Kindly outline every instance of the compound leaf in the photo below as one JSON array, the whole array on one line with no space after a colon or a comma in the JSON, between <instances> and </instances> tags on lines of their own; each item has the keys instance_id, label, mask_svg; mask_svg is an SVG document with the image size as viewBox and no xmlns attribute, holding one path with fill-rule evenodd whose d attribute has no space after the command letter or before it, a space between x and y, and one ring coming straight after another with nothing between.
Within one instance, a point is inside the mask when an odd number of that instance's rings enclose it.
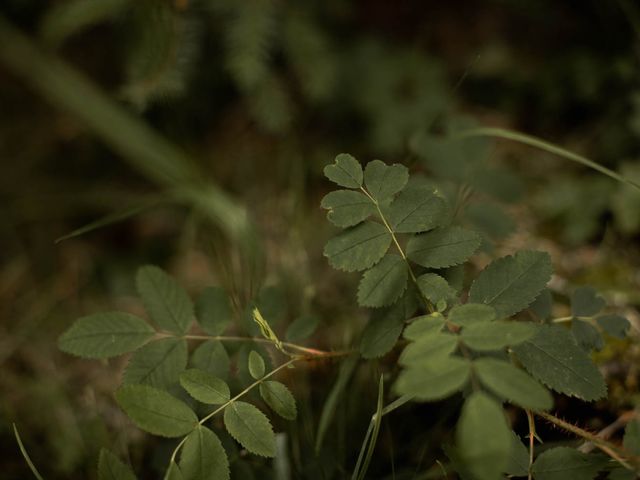
<instances>
[{"instance_id":1,"label":"compound leaf","mask_svg":"<svg viewBox=\"0 0 640 480\"><path fill-rule=\"evenodd\" d=\"M175 279L158 267L151 265L140 267L137 273L136 280L137 289L146 309L154 323L162 329L178 334L184 334L188 329L194 316L194 307L188 295L178 284Z\"/></svg>"},{"instance_id":2,"label":"compound leaf","mask_svg":"<svg viewBox=\"0 0 640 480\"><path fill-rule=\"evenodd\" d=\"M100 451L98 466L98 480L136 480L136 476L129 466L125 464L115 455L106 449L102 448Z\"/></svg>"},{"instance_id":3,"label":"compound leaf","mask_svg":"<svg viewBox=\"0 0 640 480\"><path fill-rule=\"evenodd\" d=\"M420 316L412 320L409 326L404 330L403 335L404 338L410 340L419 340L420 338L440 331L444 325L446 319L438 312L432 314Z\"/></svg>"},{"instance_id":4,"label":"compound leaf","mask_svg":"<svg viewBox=\"0 0 640 480\"><path fill-rule=\"evenodd\" d=\"M343 187L350 188L359 188L362 186L363 178L363 171L360 164L352 155L344 153L336 155L334 164L325 166L324 173L327 178L333 182Z\"/></svg>"},{"instance_id":5,"label":"compound leaf","mask_svg":"<svg viewBox=\"0 0 640 480\"><path fill-rule=\"evenodd\" d=\"M396 343L403 329L405 320L404 309L401 300L390 308L376 312L372 316L362 335L360 346L360 352L363 357L367 359L380 357L390 351Z\"/></svg>"},{"instance_id":6,"label":"compound leaf","mask_svg":"<svg viewBox=\"0 0 640 480\"><path fill-rule=\"evenodd\" d=\"M620 339L625 338L630 327L629 321L625 318L619 315L613 314L603 315L596 318L597 324L608 334L613 337Z\"/></svg>"},{"instance_id":7,"label":"compound leaf","mask_svg":"<svg viewBox=\"0 0 640 480\"><path fill-rule=\"evenodd\" d=\"M229 463L227 455L225 450L216 434L204 426L199 426L187 436L183 447L179 464L183 477L187 480L229 480L230 476Z\"/></svg>"},{"instance_id":8,"label":"compound leaf","mask_svg":"<svg viewBox=\"0 0 640 480\"><path fill-rule=\"evenodd\" d=\"M483 304L467 303L468 304L454 306L450 311L448 317L449 321L459 326L468 326L476 323L489 322L496 319L496 312L494 308L488 305Z\"/></svg>"},{"instance_id":9,"label":"compound leaf","mask_svg":"<svg viewBox=\"0 0 640 480\"><path fill-rule=\"evenodd\" d=\"M171 460L168 468L162 480L185 480L180 469L173 459Z\"/></svg>"},{"instance_id":10,"label":"compound leaf","mask_svg":"<svg viewBox=\"0 0 640 480\"><path fill-rule=\"evenodd\" d=\"M479 351L492 351L519 344L532 337L536 333L538 326L532 323L497 321L495 322L484 322L474 323L463 328L461 335L462 341L468 346L474 350Z\"/></svg>"},{"instance_id":11,"label":"compound leaf","mask_svg":"<svg viewBox=\"0 0 640 480\"><path fill-rule=\"evenodd\" d=\"M599 350L604 347L604 341L599 331L591 324L580 319L574 318L572 320L571 331L577 342L585 351L589 352L593 349Z\"/></svg>"},{"instance_id":12,"label":"compound leaf","mask_svg":"<svg viewBox=\"0 0 640 480\"><path fill-rule=\"evenodd\" d=\"M388 217L393 230L399 233L414 233L423 232L438 227L444 222L447 211L447 204L432 188L425 186L413 186L402 190L391 204L388 210Z\"/></svg>"},{"instance_id":13,"label":"compound leaf","mask_svg":"<svg viewBox=\"0 0 640 480\"><path fill-rule=\"evenodd\" d=\"M115 394L117 402L123 410L139 428L155 435L167 437L181 437L192 431L197 425L198 420L194 412L183 402L164 391L148 385L133 384L120 387Z\"/></svg>"},{"instance_id":14,"label":"compound leaf","mask_svg":"<svg viewBox=\"0 0 640 480\"><path fill-rule=\"evenodd\" d=\"M181 373L179 378L181 386L195 399L206 404L222 404L226 402L230 399L230 391L228 385L221 379L205 371L197 369L190 369Z\"/></svg>"},{"instance_id":15,"label":"compound leaf","mask_svg":"<svg viewBox=\"0 0 640 480\"><path fill-rule=\"evenodd\" d=\"M203 290L196 300L195 307L195 313L199 324L206 333L214 336L221 335L224 331L232 322L232 311L228 296L224 289L220 287L208 287Z\"/></svg>"},{"instance_id":16,"label":"compound leaf","mask_svg":"<svg viewBox=\"0 0 640 480\"><path fill-rule=\"evenodd\" d=\"M374 307L381 307L389 305L395 302L402 294L406 289L408 274L408 267L404 259L398 255L392 254L387 254L372 268L365 272L359 285L357 294L358 302L361 306Z\"/></svg>"},{"instance_id":17,"label":"compound leaf","mask_svg":"<svg viewBox=\"0 0 640 480\"><path fill-rule=\"evenodd\" d=\"M603 298L599 296L596 290L589 286L585 286L575 289L571 297L571 307L572 315L578 317L590 317L598 313L604 308L606 304Z\"/></svg>"},{"instance_id":18,"label":"compound leaf","mask_svg":"<svg viewBox=\"0 0 640 480\"><path fill-rule=\"evenodd\" d=\"M478 249L481 243L481 237L476 232L453 226L438 229L412 237L407 244L407 254L408 258L419 265L429 268L444 268L463 263Z\"/></svg>"},{"instance_id":19,"label":"compound leaf","mask_svg":"<svg viewBox=\"0 0 640 480\"><path fill-rule=\"evenodd\" d=\"M509 459L507 467L505 471L507 474L519 477L528 475L529 465L529 452L518 436L514 431L511 431L511 446Z\"/></svg>"},{"instance_id":20,"label":"compound leaf","mask_svg":"<svg viewBox=\"0 0 640 480\"><path fill-rule=\"evenodd\" d=\"M450 287L447 281L442 277L434 273L426 273L417 278L417 284L419 289L423 296L427 298L434 305L442 301L448 302L450 300L455 297L456 293L454 289Z\"/></svg>"},{"instance_id":21,"label":"compound leaf","mask_svg":"<svg viewBox=\"0 0 640 480\"><path fill-rule=\"evenodd\" d=\"M321 207L328 210L327 214L327 218L330 222L339 227L349 227L358 224L377 211L375 206L367 196L360 192L349 190L338 190L328 194L321 200Z\"/></svg>"},{"instance_id":22,"label":"compound leaf","mask_svg":"<svg viewBox=\"0 0 640 480\"><path fill-rule=\"evenodd\" d=\"M194 351L191 357L190 365L222 379L227 379L230 368L230 359L222 343L218 341L208 340L199 345Z\"/></svg>"},{"instance_id":23,"label":"compound leaf","mask_svg":"<svg viewBox=\"0 0 640 480\"><path fill-rule=\"evenodd\" d=\"M436 331L430 334L422 336L416 341L409 344L403 351L398 361L401 365L409 366L414 365L418 366L427 364L433 359L439 357L445 357L454 351L457 345L457 336L450 334Z\"/></svg>"},{"instance_id":24,"label":"compound leaf","mask_svg":"<svg viewBox=\"0 0 640 480\"><path fill-rule=\"evenodd\" d=\"M516 367L512 363L492 358L481 358L473 362L473 368L482 384L494 393L512 403L526 409L535 410L549 410L553 405L553 399L548 390L524 371Z\"/></svg>"},{"instance_id":25,"label":"compound leaf","mask_svg":"<svg viewBox=\"0 0 640 480\"><path fill-rule=\"evenodd\" d=\"M468 382L471 370L469 362L457 357L440 356L433 358L427 363L422 363L418 366L406 369L401 372L394 386L395 391L400 395L413 395L417 401L433 401L445 398L462 389Z\"/></svg>"},{"instance_id":26,"label":"compound leaf","mask_svg":"<svg viewBox=\"0 0 640 480\"><path fill-rule=\"evenodd\" d=\"M275 436L268 418L257 408L253 405L242 401L235 401L224 410L224 423L227 430L233 438L237 440L240 444L250 452L265 457L274 457L276 449Z\"/></svg>"},{"instance_id":27,"label":"compound leaf","mask_svg":"<svg viewBox=\"0 0 640 480\"><path fill-rule=\"evenodd\" d=\"M74 323L58 340L59 347L62 351L85 358L106 358L133 351L148 341L155 333L154 329L141 318L126 313L116 312L89 315L78 319Z\"/></svg>"},{"instance_id":28,"label":"compound leaf","mask_svg":"<svg viewBox=\"0 0 640 480\"><path fill-rule=\"evenodd\" d=\"M538 331L536 335L523 343L512 348L515 354L527 371L544 384L556 391L588 401L596 400L605 396L607 391L606 385L601 374L591 359L575 342L569 331L560 326L543 326Z\"/></svg>"},{"instance_id":29,"label":"compound leaf","mask_svg":"<svg viewBox=\"0 0 640 480\"><path fill-rule=\"evenodd\" d=\"M551 277L552 269L550 257L546 252L532 251L519 251L514 255L501 258L494 261L481 272L471 286L469 297L469 303L484 303L494 307L499 318L508 317L522 310L531 304L543 289Z\"/></svg>"},{"instance_id":30,"label":"compound leaf","mask_svg":"<svg viewBox=\"0 0 640 480\"><path fill-rule=\"evenodd\" d=\"M409 173L407 168L400 164L388 165L379 160L373 160L366 165L364 173L364 181L367 189L371 196L379 202L383 202L402 190L409 180Z\"/></svg>"},{"instance_id":31,"label":"compound leaf","mask_svg":"<svg viewBox=\"0 0 640 480\"><path fill-rule=\"evenodd\" d=\"M294 420L297 416L297 409L295 399L289 389L282 383L275 381L265 381L260 384L259 390L264 401L280 416L288 420Z\"/></svg>"},{"instance_id":32,"label":"compound leaf","mask_svg":"<svg viewBox=\"0 0 640 480\"><path fill-rule=\"evenodd\" d=\"M264 360L260 354L253 350L249 353L248 360L248 367L250 375L256 380L263 377L265 373L265 364Z\"/></svg>"},{"instance_id":33,"label":"compound leaf","mask_svg":"<svg viewBox=\"0 0 640 480\"><path fill-rule=\"evenodd\" d=\"M306 339L312 335L320 322L320 318L314 314L303 314L292 322L287 328L285 335L286 341L295 342Z\"/></svg>"},{"instance_id":34,"label":"compound leaf","mask_svg":"<svg viewBox=\"0 0 640 480\"><path fill-rule=\"evenodd\" d=\"M576 480L593 480L606 464L607 460L599 456L585 454L575 449L567 447L557 447L545 451L538 456L532 467L532 472L536 480L563 480L567 479Z\"/></svg>"},{"instance_id":35,"label":"compound leaf","mask_svg":"<svg viewBox=\"0 0 640 480\"><path fill-rule=\"evenodd\" d=\"M507 469L511 447L511 431L508 425L501 405L483 392L474 392L465 401L457 427L456 432L458 451L460 458L469 472L478 480L496 480Z\"/></svg>"},{"instance_id":36,"label":"compound leaf","mask_svg":"<svg viewBox=\"0 0 640 480\"><path fill-rule=\"evenodd\" d=\"M188 359L187 342L183 339L171 337L152 342L137 350L130 358L123 376L123 384L146 384L160 388L165 388L177 382L180 374L186 367Z\"/></svg>"},{"instance_id":37,"label":"compound leaf","mask_svg":"<svg viewBox=\"0 0 640 480\"><path fill-rule=\"evenodd\" d=\"M367 221L345 231L332 239L325 245L324 254L334 268L347 271L357 271L367 269L376 263L383 257L391 243L392 239L390 232L381 224Z\"/></svg>"}]
</instances>

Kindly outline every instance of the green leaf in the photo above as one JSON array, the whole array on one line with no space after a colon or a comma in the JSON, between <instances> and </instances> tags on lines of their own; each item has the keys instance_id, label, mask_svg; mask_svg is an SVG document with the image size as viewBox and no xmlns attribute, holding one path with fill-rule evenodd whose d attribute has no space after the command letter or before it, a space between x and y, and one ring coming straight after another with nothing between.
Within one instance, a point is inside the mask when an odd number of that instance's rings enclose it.
<instances>
[{"instance_id":1,"label":"green leaf","mask_svg":"<svg viewBox=\"0 0 640 480\"><path fill-rule=\"evenodd\" d=\"M286 340L290 342L297 342L305 339L311 336L315 331L321 319L316 314L303 314L292 322L288 327L285 333Z\"/></svg>"},{"instance_id":2,"label":"green leaf","mask_svg":"<svg viewBox=\"0 0 640 480\"><path fill-rule=\"evenodd\" d=\"M434 190L425 186L406 187L395 199L388 210L388 218L394 232L401 233L416 233L426 231L442 225L445 219L447 211L447 205L443 198L436 194Z\"/></svg>"},{"instance_id":3,"label":"green leaf","mask_svg":"<svg viewBox=\"0 0 640 480\"><path fill-rule=\"evenodd\" d=\"M532 323L499 321L489 322L475 323L464 327L461 334L462 341L469 347L477 351L493 351L519 344L532 337L538 329L537 325Z\"/></svg>"},{"instance_id":4,"label":"green leaf","mask_svg":"<svg viewBox=\"0 0 640 480\"><path fill-rule=\"evenodd\" d=\"M566 447L557 447L545 451L538 456L533 465L532 472L536 480L592 480L597 476L598 472L606 466L607 460L602 457L594 455L588 455L572 448Z\"/></svg>"},{"instance_id":5,"label":"green leaf","mask_svg":"<svg viewBox=\"0 0 640 480\"><path fill-rule=\"evenodd\" d=\"M192 431L197 425L198 420L194 412L183 402L177 399L165 391L146 385L133 384L120 387L115 394L117 402L123 410L133 421L138 427L152 434L167 437L181 437Z\"/></svg>"},{"instance_id":6,"label":"green leaf","mask_svg":"<svg viewBox=\"0 0 640 480\"><path fill-rule=\"evenodd\" d=\"M640 456L640 420L635 419L629 422L626 427L623 442L624 449L630 454L636 456Z\"/></svg>"},{"instance_id":7,"label":"green leaf","mask_svg":"<svg viewBox=\"0 0 640 480\"><path fill-rule=\"evenodd\" d=\"M460 458L476 480L495 480L500 478L508 466L511 447L511 431L507 423L502 407L494 400L483 392L474 392L467 399L463 407L456 431L457 444Z\"/></svg>"},{"instance_id":8,"label":"green leaf","mask_svg":"<svg viewBox=\"0 0 640 480\"><path fill-rule=\"evenodd\" d=\"M490 322L496 319L496 312L494 308L488 305L482 304L467 303L467 304L455 306L450 310L448 317L449 321L459 326L469 326L476 323Z\"/></svg>"},{"instance_id":9,"label":"green leaf","mask_svg":"<svg viewBox=\"0 0 640 480\"><path fill-rule=\"evenodd\" d=\"M186 367L188 359L187 342L183 339L171 337L149 343L134 353L129 360L123 376L123 384L146 384L160 388L166 388L177 382L180 374Z\"/></svg>"},{"instance_id":10,"label":"green leaf","mask_svg":"<svg viewBox=\"0 0 640 480\"><path fill-rule=\"evenodd\" d=\"M601 374L589 356L581 349L577 345L568 330L560 326L542 326L534 337L512 348L518 359L529 373L546 385L556 391L571 396L575 396L587 401L591 401L604 397L607 391L606 385Z\"/></svg>"},{"instance_id":11,"label":"green leaf","mask_svg":"<svg viewBox=\"0 0 640 480\"><path fill-rule=\"evenodd\" d=\"M469 298L469 303L484 303L494 307L499 318L509 317L530 305L544 288L552 273L551 259L546 252L530 251L519 251L514 255L501 258L494 261L479 274L470 289Z\"/></svg>"},{"instance_id":12,"label":"green leaf","mask_svg":"<svg viewBox=\"0 0 640 480\"><path fill-rule=\"evenodd\" d=\"M439 357L446 357L454 351L458 343L457 336L448 333L435 332L421 337L417 341L410 343L403 351L399 358L398 362L403 365L408 366L415 364L420 365L424 365L428 363L433 359Z\"/></svg>"},{"instance_id":13,"label":"green leaf","mask_svg":"<svg viewBox=\"0 0 640 480\"><path fill-rule=\"evenodd\" d=\"M209 287L204 289L198 297L195 304L195 313L199 324L207 334L215 336L221 335L232 322L232 312L231 307L227 293L220 287Z\"/></svg>"},{"instance_id":14,"label":"green leaf","mask_svg":"<svg viewBox=\"0 0 640 480\"><path fill-rule=\"evenodd\" d=\"M395 302L402 294L406 290L408 275L408 269L407 264L403 258L398 255L392 254L387 254L374 266L365 272L359 285L357 294L358 302L361 306L374 307L380 307L387 306Z\"/></svg>"},{"instance_id":15,"label":"green leaf","mask_svg":"<svg viewBox=\"0 0 640 480\"><path fill-rule=\"evenodd\" d=\"M136 476L129 466L123 463L119 458L109 451L103 448L100 451L98 466L98 480L136 480Z\"/></svg>"},{"instance_id":16,"label":"green leaf","mask_svg":"<svg viewBox=\"0 0 640 480\"><path fill-rule=\"evenodd\" d=\"M434 273L426 273L417 278L417 284L420 291L431 303L436 304L441 301L449 302L456 294L455 290L451 288L444 278Z\"/></svg>"},{"instance_id":17,"label":"green leaf","mask_svg":"<svg viewBox=\"0 0 640 480\"><path fill-rule=\"evenodd\" d=\"M625 338L631 325L627 319L619 315L613 314L603 315L596 318L596 322L606 333L615 338L621 339Z\"/></svg>"},{"instance_id":18,"label":"green leaf","mask_svg":"<svg viewBox=\"0 0 640 480\"><path fill-rule=\"evenodd\" d=\"M195 399L206 404L222 404L226 402L230 399L230 391L228 385L221 379L205 371L197 369L190 369L181 373L179 378L181 386Z\"/></svg>"},{"instance_id":19,"label":"green leaf","mask_svg":"<svg viewBox=\"0 0 640 480\"><path fill-rule=\"evenodd\" d=\"M604 346L604 341L599 331L594 326L587 322L574 318L571 323L571 331L579 346L589 353L593 349L601 350Z\"/></svg>"},{"instance_id":20,"label":"green leaf","mask_svg":"<svg viewBox=\"0 0 640 480\"><path fill-rule=\"evenodd\" d=\"M516 367L512 363L492 358L483 358L473 361L474 370L482 384L498 396L525 409L536 410L549 410L553 405L553 399L549 391L538 382L522 370Z\"/></svg>"},{"instance_id":21,"label":"green leaf","mask_svg":"<svg viewBox=\"0 0 640 480\"><path fill-rule=\"evenodd\" d=\"M156 266L148 265L140 268L137 273L136 280L137 289L146 309L154 323L162 329L178 334L183 334L188 330L194 315L194 307L188 295L172 277Z\"/></svg>"},{"instance_id":22,"label":"green leaf","mask_svg":"<svg viewBox=\"0 0 640 480\"><path fill-rule=\"evenodd\" d=\"M407 257L419 265L429 268L444 268L463 263L478 249L481 243L481 237L476 232L453 226L438 229L411 237L407 245Z\"/></svg>"},{"instance_id":23,"label":"green leaf","mask_svg":"<svg viewBox=\"0 0 640 480\"><path fill-rule=\"evenodd\" d=\"M225 380L228 376L230 367L230 359L222 343L218 341L209 340L202 343L196 348L191 357L190 365Z\"/></svg>"},{"instance_id":24,"label":"green leaf","mask_svg":"<svg viewBox=\"0 0 640 480\"><path fill-rule=\"evenodd\" d=\"M263 377L265 373L265 363L262 357L256 351L252 350L249 354L248 360L248 364L249 372L254 379L259 379Z\"/></svg>"},{"instance_id":25,"label":"green leaf","mask_svg":"<svg viewBox=\"0 0 640 480\"><path fill-rule=\"evenodd\" d=\"M367 189L371 196L379 202L383 202L402 190L409 180L409 173L407 168L400 164L394 164L390 166L379 160L373 160L367 164L364 173L364 181Z\"/></svg>"},{"instance_id":26,"label":"green leaf","mask_svg":"<svg viewBox=\"0 0 640 480\"><path fill-rule=\"evenodd\" d=\"M538 319L543 320L543 321L549 319L552 313L553 299L550 290L546 287L529 307L530 311L534 313Z\"/></svg>"},{"instance_id":27,"label":"green leaf","mask_svg":"<svg viewBox=\"0 0 640 480\"><path fill-rule=\"evenodd\" d=\"M126 313L113 312L111 313L101 313L87 316L77 319L74 323L58 340L58 345L61 350L67 353L86 358L106 358L133 351L148 341L155 333L154 329L142 319Z\"/></svg>"},{"instance_id":28,"label":"green leaf","mask_svg":"<svg viewBox=\"0 0 640 480\"><path fill-rule=\"evenodd\" d=\"M325 247L324 254L334 268L347 271L357 271L367 269L379 261L384 255L390 246L392 238L388 230L381 224L368 221L348 229L330 240Z\"/></svg>"},{"instance_id":29,"label":"green leaf","mask_svg":"<svg viewBox=\"0 0 640 480\"><path fill-rule=\"evenodd\" d=\"M440 332L445 322L445 320L442 314L436 312L428 315L424 315L413 319L408 327L404 329L403 336L404 338L410 340L417 340L424 336L427 336L433 333Z\"/></svg>"},{"instance_id":30,"label":"green leaf","mask_svg":"<svg viewBox=\"0 0 640 480\"><path fill-rule=\"evenodd\" d=\"M185 480L229 480L230 476L228 457L225 450L216 434L204 426L199 426L188 435L182 450L180 461L180 468Z\"/></svg>"},{"instance_id":31,"label":"green leaf","mask_svg":"<svg viewBox=\"0 0 640 480\"><path fill-rule=\"evenodd\" d=\"M519 477L528 475L529 463L529 453L527 448L515 432L511 431L511 445L509 458L507 467L504 472L510 475Z\"/></svg>"},{"instance_id":32,"label":"green leaf","mask_svg":"<svg viewBox=\"0 0 640 480\"><path fill-rule=\"evenodd\" d=\"M363 357L367 359L380 357L390 351L396 343L403 329L405 320L404 313L404 309L399 302L391 307L386 309L374 312L362 335L360 346L360 352Z\"/></svg>"},{"instance_id":33,"label":"green leaf","mask_svg":"<svg viewBox=\"0 0 640 480\"><path fill-rule=\"evenodd\" d=\"M250 452L265 457L274 457L276 451L275 436L268 418L257 408L253 405L242 401L236 401L227 407L224 412L224 420L225 426L232 437L237 440L240 444Z\"/></svg>"},{"instance_id":34,"label":"green leaf","mask_svg":"<svg viewBox=\"0 0 640 480\"><path fill-rule=\"evenodd\" d=\"M168 468L163 479L164 480L185 480L183 475L175 461L171 460Z\"/></svg>"},{"instance_id":35,"label":"green leaf","mask_svg":"<svg viewBox=\"0 0 640 480\"><path fill-rule=\"evenodd\" d=\"M602 310L606 304L603 298L599 296L596 290L589 286L576 288L571 297L571 307L572 315L578 317L589 317L593 316Z\"/></svg>"},{"instance_id":36,"label":"green leaf","mask_svg":"<svg viewBox=\"0 0 640 480\"><path fill-rule=\"evenodd\" d=\"M352 188L359 188L362 186L363 178L363 171L359 162L350 154L343 153L337 155L335 158L335 163L324 167L324 173L327 178L333 182L343 187Z\"/></svg>"},{"instance_id":37,"label":"green leaf","mask_svg":"<svg viewBox=\"0 0 640 480\"><path fill-rule=\"evenodd\" d=\"M327 218L330 222L339 227L349 227L358 224L376 212L376 208L371 199L362 193L356 191L346 190L339 190L331 192L324 197L321 202L321 207L328 210L327 214Z\"/></svg>"},{"instance_id":38,"label":"green leaf","mask_svg":"<svg viewBox=\"0 0 640 480\"><path fill-rule=\"evenodd\" d=\"M460 358L440 356L433 358L427 363L401 371L394 386L396 393L400 395L413 395L419 401L433 401L443 399L464 388L469 379L471 370L469 362Z\"/></svg>"},{"instance_id":39,"label":"green leaf","mask_svg":"<svg viewBox=\"0 0 640 480\"><path fill-rule=\"evenodd\" d=\"M265 381L260 384L259 390L264 401L280 416L288 420L294 420L297 416L297 409L295 399L293 395L285 385L276 381Z\"/></svg>"}]
</instances>

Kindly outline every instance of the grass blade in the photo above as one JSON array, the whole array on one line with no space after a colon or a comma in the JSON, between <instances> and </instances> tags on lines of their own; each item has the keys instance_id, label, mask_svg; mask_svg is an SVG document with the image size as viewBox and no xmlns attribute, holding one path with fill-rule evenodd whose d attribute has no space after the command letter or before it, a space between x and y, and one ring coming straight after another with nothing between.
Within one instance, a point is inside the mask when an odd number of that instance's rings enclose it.
<instances>
[{"instance_id":1,"label":"grass blade","mask_svg":"<svg viewBox=\"0 0 640 480\"><path fill-rule=\"evenodd\" d=\"M601 165L587 158L555 145L532 136L510 130L498 128L476 128L458 132L456 136L462 138L467 137L486 136L506 139L516 141L545 151L550 153L584 165L620 182L628 184L640 191L640 184L633 181L608 168Z\"/></svg>"},{"instance_id":2,"label":"grass blade","mask_svg":"<svg viewBox=\"0 0 640 480\"><path fill-rule=\"evenodd\" d=\"M363 480L370 464L378 437L382 421L383 413L384 387L383 375L380 376L376 412L372 418L364 441L362 445L358 461L362 458L365 447L367 448L366 454L361 468L358 472L358 463L351 479ZM367 439L370 435L370 438L367 446Z\"/></svg>"},{"instance_id":3,"label":"grass blade","mask_svg":"<svg viewBox=\"0 0 640 480\"><path fill-rule=\"evenodd\" d=\"M335 414L336 408L353 373L358 362L358 356L354 355L345 360L342 364L339 371L337 379L324 405L321 413L315 445L315 450L316 454L319 452L328 428Z\"/></svg>"},{"instance_id":4,"label":"grass blade","mask_svg":"<svg viewBox=\"0 0 640 480\"><path fill-rule=\"evenodd\" d=\"M15 437L21 452L24 458L30 469L34 475L38 480L43 480L43 478L40 474L35 466L31 460L23 444L16 425L12 423Z\"/></svg>"}]
</instances>

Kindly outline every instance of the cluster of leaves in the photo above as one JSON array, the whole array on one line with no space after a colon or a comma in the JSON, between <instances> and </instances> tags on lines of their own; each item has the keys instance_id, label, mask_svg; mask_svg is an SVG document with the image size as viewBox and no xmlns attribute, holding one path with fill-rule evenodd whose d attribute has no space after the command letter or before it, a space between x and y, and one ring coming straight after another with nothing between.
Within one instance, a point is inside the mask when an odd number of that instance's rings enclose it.
<instances>
[{"instance_id":1,"label":"cluster of leaves","mask_svg":"<svg viewBox=\"0 0 640 480\"><path fill-rule=\"evenodd\" d=\"M279 367L267 373L265 361L257 351L251 350L247 357L241 358L254 382L232 398L230 385L226 381L230 368L230 358L219 337L232 323L232 313L229 299L222 289L215 287L206 288L194 303L173 278L154 265L139 268L136 280L137 290L156 329L140 317L121 312L99 313L80 318L59 338L59 347L65 352L85 358L108 358L133 351L123 376L123 383L116 393L117 403L138 427L154 435L172 438L183 437L173 453L165 479L224 479L230 477L229 460L226 450L218 435L204 424L216 415L221 414L227 432L250 453L265 457L274 457L276 452L275 434L268 418L258 407L240 399L254 387L258 387L261 398L275 413L288 420L296 419L297 409L294 397L285 385L268 378L294 361L295 356ZM99 479L135 479L131 469L110 452L103 450L100 457ZM262 322L260 326L268 335L269 341L279 342L275 335L256 309L255 314ZM205 335L189 335L194 318ZM189 355L188 339L203 340ZM199 420L196 410L206 412ZM181 450L180 459L176 460L177 453Z\"/></svg>"},{"instance_id":2,"label":"cluster of leaves","mask_svg":"<svg viewBox=\"0 0 640 480\"><path fill-rule=\"evenodd\" d=\"M553 273L550 257L544 252L524 250L491 262L471 283L465 304L461 302L465 285L463 265L481 245L478 233L453 225L452 208L431 182L421 177L411 178L404 165L387 165L376 159L363 168L353 156L341 153L325 170L326 177L345 189L331 192L321 201L330 221L345 230L327 243L324 253L333 267L347 271L363 271L356 298L361 306L377 308L362 335L360 351L364 358L378 358L393 349L402 334L407 343L398 360L402 369L393 386L399 396L417 401L436 401L461 391L465 398L456 430L456 445L445 449L456 470L464 479L495 480L506 474L514 476L532 475L536 479L567 478L578 469L592 474L579 477L592 479L599 471L614 468L606 459L567 448L547 450L530 465L527 451L509 425L503 407L504 401L528 411L543 412L554 407L550 390L587 401L603 398L607 391L603 377L589 355L590 350L603 347L602 332L621 338L630 327L627 320L617 315L597 315L605 304L592 288L578 288L572 296L572 317L551 320L551 293L545 288ZM535 320L517 315L528 308ZM560 324L571 321L571 330ZM393 244L396 252L388 253Z\"/></svg>"}]
</instances>

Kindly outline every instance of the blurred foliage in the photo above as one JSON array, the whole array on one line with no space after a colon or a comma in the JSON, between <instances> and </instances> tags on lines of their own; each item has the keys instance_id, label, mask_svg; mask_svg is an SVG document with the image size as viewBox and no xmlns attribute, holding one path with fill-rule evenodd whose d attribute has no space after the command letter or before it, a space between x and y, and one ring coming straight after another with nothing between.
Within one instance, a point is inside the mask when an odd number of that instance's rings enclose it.
<instances>
[{"instance_id":1,"label":"blurred foliage","mask_svg":"<svg viewBox=\"0 0 640 480\"><path fill-rule=\"evenodd\" d=\"M640 303L637 242L640 231L640 201L632 190L586 169L513 144L476 139L456 140L454 132L483 123L518 129L559 143L640 181L639 8L632 2L495 0L431 2L231 0L5 0L0 7L0 249L0 360L2 364L0 441L4 476L21 479L28 475L9 426L15 420L28 450L46 478L93 478L98 449L103 445L135 464L159 469L171 446L164 442L150 443L126 423L110 398L123 364L78 362L56 351L54 338L77 316L92 311L118 308L140 312L130 277L138 265L151 262L165 266L193 292L217 282L232 295L236 320L252 325L246 314L255 303L275 321L279 334L299 335L304 323L289 327L297 318L321 318L311 344L332 348L348 345L359 335L366 317L352 302L356 278L333 274L320 253L330 233L317 204L329 187L320 170L340 151L402 163L439 180L452 205L465 205L463 220L485 233L484 251L548 241L560 266L554 294L563 297L569 290L564 278L587 279L631 312ZM337 364L319 362L295 377L301 420L288 430L295 478L341 478L350 473L376 401L382 362L351 371ZM377 453L370 470L378 477L412 478L413 470L424 472L440 454L439 439L451 429L452 405L408 406L405 413L383 421ZM638 399L638 368L624 358L638 358L637 347L615 342L602 362L614 385L610 406L565 407L568 418L590 418L590 426L599 429ZM318 419L328 395L342 396L345 382L350 385L341 407L323 416L332 441L313 455ZM86 233L54 245L54 240L88 224ZM251 478L245 459L233 465L239 478ZM415 418L434 436L415 438ZM450 272L463 281L464 271ZM555 434L542 426L542 436Z\"/></svg>"}]
</instances>

